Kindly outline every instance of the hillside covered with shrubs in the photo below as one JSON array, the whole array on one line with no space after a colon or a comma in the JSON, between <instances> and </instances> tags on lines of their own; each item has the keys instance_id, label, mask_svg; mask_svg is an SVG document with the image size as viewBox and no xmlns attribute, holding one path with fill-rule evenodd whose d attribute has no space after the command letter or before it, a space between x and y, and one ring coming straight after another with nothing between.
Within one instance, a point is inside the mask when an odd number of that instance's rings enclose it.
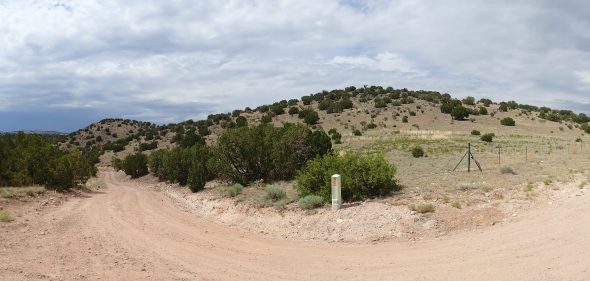
<instances>
[{"instance_id":1,"label":"hillside covered with shrubs","mask_svg":"<svg viewBox=\"0 0 590 281\"><path fill-rule=\"evenodd\" d=\"M344 136L361 136L368 131L388 127L407 127L420 129L424 126L416 123L416 118L429 112L434 109L456 121L474 121L476 117L485 117L492 121L499 114L505 119L498 119L496 124L519 127L519 121L513 118L518 116L532 120L538 119L562 125L571 130L575 129L586 134L590 133L590 117L583 113L577 114L569 110L560 110L523 104L512 101L496 103L489 99L483 98L478 100L473 97L462 99L453 98L450 94L431 91L400 89L376 86L352 87L321 92L296 99L284 100L254 108L237 109L227 113L211 114L206 119L197 121L189 120L183 122L160 125L132 120L116 119L105 119L69 135L67 140L61 144L65 147L95 148L122 156L132 153L174 147L189 147L197 143L213 143L225 130L269 123L279 127L284 123L301 123L309 125L313 129L322 129L327 131L338 127L335 144L341 144ZM393 116L378 122L378 117L389 113ZM434 124L442 122L436 115L432 116Z\"/></svg>"},{"instance_id":2,"label":"hillside covered with shrubs","mask_svg":"<svg viewBox=\"0 0 590 281\"><path fill-rule=\"evenodd\" d=\"M332 148L346 148L352 140L368 135L378 136L379 130L439 130L442 124L451 129L455 126L467 132L482 132L481 142L492 142L495 135L503 128L528 129L532 123L540 124L550 133L569 130L576 137L590 133L590 119L586 114L522 104L512 101L498 103L486 98L478 99L471 97L457 99L448 94L435 91L413 90L374 86L352 87L320 92L296 99L284 100L252 108L237 109L226 113L212 114L203 120L188 120L183 122L161 125L124 119L106 119L70 135L68 140L61 144L65 147L91 148L99 153L110 152L114 157L112 164L135 178L151 172L161 180L188 186L193 191L202 190L206 182L215 179L246 185L254 181L262 180L268 182L297 179L301 196L316 195L325 199L325 190L311 188L309 175L319 163L336 163L342 160L350 165L364 161L370 161L375 174L385 175L379 184L379 191L369 190L360 183L345 197L351 200L361 200L368 197L383 195L396 189L394 177L395 167L388 172L381 160L360 158L353 161L354 155L334 155ZM410 152L415 158L428 157L420 147L412 147ZM350 173L361 173L360 167ZM490 124L496 124L495 129L489 129ZM353 190L362 190L361 195Z\"/></svg>"}]
</instances>

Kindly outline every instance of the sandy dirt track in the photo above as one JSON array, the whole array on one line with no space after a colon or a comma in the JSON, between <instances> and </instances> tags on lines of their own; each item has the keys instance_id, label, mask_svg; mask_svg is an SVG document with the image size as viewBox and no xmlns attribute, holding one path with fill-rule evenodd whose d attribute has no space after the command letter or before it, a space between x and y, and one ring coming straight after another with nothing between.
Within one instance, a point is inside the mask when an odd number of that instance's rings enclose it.
<instances>
[{"instance_id":1,"label":"sandy dirt track","mask_svg":"<svg viewBox=\"0 0 590 281\"><path fill-rule=\"evenodd\" d=\"M182 211L164 194L147 190L128 182L120 181L114 172L102 173L108 188L84 198L73 198L59 207L37 217L29 217L27 224L2 225L0 231L0 280L590 280L590 197L586 195L571 197L518 217L516 221L475 231L466 232L439 239L416 242L385 242L366 245L282 240L244 233L202 219L196 215Z\"/></svg>"}]
</instances>

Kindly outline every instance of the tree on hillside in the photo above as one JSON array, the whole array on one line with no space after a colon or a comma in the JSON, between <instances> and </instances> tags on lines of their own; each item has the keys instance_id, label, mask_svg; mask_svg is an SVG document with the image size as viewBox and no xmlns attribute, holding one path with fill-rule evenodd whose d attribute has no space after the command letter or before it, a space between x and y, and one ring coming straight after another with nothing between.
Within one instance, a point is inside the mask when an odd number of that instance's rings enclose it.
<instances>
[{"instance_id":1,"label":"tree on hillside","mask_svg":"<svg viewBox=\"0 0 590 281\"><path fill-rule=\"evenodd\" d=\"M455 107L460 106L461 106L461 101L460 101L456 99L453 99L446 102L442 103L440 108L442 113L449 114L450 114Z\"/></svg>"},{"instance_id":2,"label":"tree on hillside","mask_svg":"<svg viewBox=\"0 0 590 281\"><path fill-rule=\"evenodd\" d=\"M236 126L239 127L246 127L247 125L247 119L243 116L238 116L236 119Z\"/></svg>"},{"instance_id":3,"label":"tree on hillside","mask_svg":"<svg viewBox=\"0 0 590 281\"><path fill-rule=\"evenodd\" d=\"M464 107L459 105L459 106L454 107L451 113L451 116L456 120L463 120L469 117L469 111L468 109Z\"/></svg>"},{"instance_id":4,"label":"tree on hillside","mask_svg":"<svg viewBox=\"0 0 590 281\"><path fill-rule=\"evenodd\" d=\"M466 98L462 100L463 104L470 105L475 105L475 98L471 96L470 96L466 97Z\"/></svg>"},{"instance_id":5,"label":"tree on hillside","mask_svg":"<svg viewBox=\"0 0 590 281\"><path fill-rule=\"evenodd\" d=\"M303 118L304 123L308 124L309 125L316 125L320 118L318 113L312 109L306 109L299 111L299 115L298 113L299 118Z\"/></svg>"}]
</instances>

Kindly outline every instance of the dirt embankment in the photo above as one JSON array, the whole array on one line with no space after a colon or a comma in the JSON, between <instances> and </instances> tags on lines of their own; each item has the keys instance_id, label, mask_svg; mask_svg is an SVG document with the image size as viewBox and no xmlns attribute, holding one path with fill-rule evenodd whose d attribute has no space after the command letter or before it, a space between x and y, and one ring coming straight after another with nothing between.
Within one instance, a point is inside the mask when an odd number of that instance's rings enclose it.
<instances>
[{"instance_id":1,"label":"dirt embankment","mask_svg":"<svg viewBox=\"0 0 590 281\"><path fill-rule=\"evenodd\" d=\"M388 198L345 204L341 210L334 212L327 207L309 211L301 210L295 202L280 208L271 207L261 208L247 201L240 202L223 194L223 187L211 181L203 192L193 193L186 188L158 181L155 177L149 175L136 180L131 180L122 173L117 175L118 179L151 191L162 192L174 200L180 208L210 221L243 231L284 239L294 240L357 243L373 243L379 241L415 241L433 238L438 238L464 231L472 231L514 221L523 213L540 208L566 197L584 193L578 186L580 181L587 177L583 176L568 183L555 184L551 186L538 186L528 191L520 188L497 190L483 192L478 189L461 191L459 195L477 203L469 206L456 205L442 199L433 199L425 200L423 195L406 192ZM410 210L409 204L417 205L434 203L435 213L420 213ZM264 190L264 187L254 185L246 188Z\"/></svg>"},{"instance_id":2,"label":"dirt embankment","mask_svg":"<svg viewBox=\"0 0 590 281\"><path fill-rule=\"evenodd\" d=\"M162 193L147 190L136 183L124 180L112 172L102 173L108 188L85 197L76 197L45 213L26 215L13 223L0 225L0 280L307 280L587 280L590 276L590 267L587 260L590 255L590 198L584 191L565 195L552 203L518 215L511 222L474 230L466 231L436 239L429 238L413 243L405 241L390 241L371 244L329 243L321 241L305 241L278 239L223 226L181 209L174 200Z\"/></svg>"}]
</instances>

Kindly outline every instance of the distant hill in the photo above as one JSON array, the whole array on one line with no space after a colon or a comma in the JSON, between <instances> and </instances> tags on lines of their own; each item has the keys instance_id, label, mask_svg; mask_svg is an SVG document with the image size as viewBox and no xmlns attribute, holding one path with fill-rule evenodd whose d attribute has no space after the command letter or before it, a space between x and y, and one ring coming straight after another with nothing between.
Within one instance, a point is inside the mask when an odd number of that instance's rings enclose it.
<instances>
[{"instance_id":1,"label":"distant hill","mask_svg":"<svg viewBox=\"0 0 590 281\"><path fill-rule=\"evenodd\" d=\"M347 146L355 138L366 136L375 138L385 134L392 135L400 132L423 131L468 134L473 130L479 130L483 132L493 132L498 135L508 134L529 135L549 135L566 138L578 138L590 133L589 117L584 114L577 114L568 110L560 110L521 104L513 101L505 102L495 102L485 98L477 100L471 96L462 100L454 99L451 95L434 91L416 91L405 89L395 89L391 87L372 86L360 88L352 87L322 92L296 99L284 100L254 108L237 109L231 112L208 115L207 119L198 121L188 120L184 122L162 125L128 119L105 119L70 134L61 144L66 147L99 148L118 157L136 151L148 151L161 148L180 146L188 146L200 141L213 142L224 131L229 128L266 123L278 125L285 123L308 123L313 129L336 130L343 137L334 145ZM510 118L515 121L515 126L502 126L502 119Z\"/></svg>"},{"instance_id":2,"label":"distant hill","mask_svg":"<svg viewBox=\"0 0 590 281\"><path fill-rule=\"evenodd\" d=\"M62 135L64 136L68 134L66 133L54 131L47 131L29 130L22 130L20 131L2 132L0 130L0 134L16 134L20 132L27 134L50 135Z\"/></svg>"},{"instance_id":3,"label":"distant hill","mask_svg":"<svg viewBox=\"0 0 590 281\"><path fill-rule=\"evenodd\" d=\"M35 134L47 139L53 140L59 142L60 142L64 141L67 137L67 133L60 132L54 131L46 131L28 130L24 130L22 131L0 132L0 135L17 135L18 133L31 134Z\"/></svg>"}]
</instances>

